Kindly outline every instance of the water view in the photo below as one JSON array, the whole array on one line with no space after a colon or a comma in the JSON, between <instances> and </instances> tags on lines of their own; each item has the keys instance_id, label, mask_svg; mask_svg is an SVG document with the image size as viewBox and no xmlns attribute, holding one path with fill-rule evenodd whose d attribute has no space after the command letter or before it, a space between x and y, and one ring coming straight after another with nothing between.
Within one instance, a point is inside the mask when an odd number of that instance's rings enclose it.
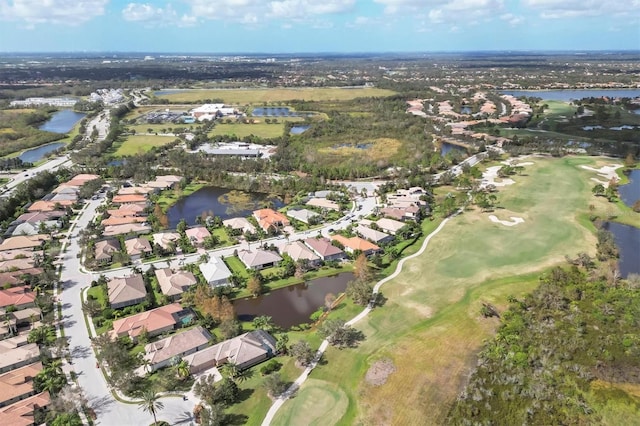
<instances>
[{"instance_id":1,"label":"water view","mask_svg":"<svg viewBox=\"0 0 640 426\"><path fill-rule=\"evenodd\" d=\"M619 249L620 256L618 264L621 276L625 278L632 273L640 274L640 253L638 249L640 246L640 228L636 228L632 226L611 222L605 222L603 228L611 232L614 236L615 242Z\"/></svg>"},{"instance_id":2,"label":"water view","mask_svg":"<svg viewBox=\"0 0 640 426\"><path fill-rule=\"evenodd\" d=\"M295 111L291 111L289 107L257 107L252 110L251 115L258 117L269 117L288 116L293 117L301 115Z\"/></svg>"},{"instance_id":3,"label":"water view","mask_svg":"<svg viewBox=\"0 0 640 426\"><path fill-rule=\"evenodd\" d=\"M311 314L324 305L326 295L331 293L336 296L345 290L348 282L354 279L353 273L347 272L330 277L319 278L309 282L274 290L270 294L252 298L241 299L234 302L234 306L240 320L249 321L258 316L264 315L271 316L275 324L281 327L286 328L304 323L309 323Z\"/></svg>"},{"instance_id":4,"label":"water view","mask_svg":"<svg viewBox=\"0 0 640 426\"><path fill-rule=\"evenodd\" d=\"M466 153L466 149L465 148L461 146L455 145L445 142L444 141L441 145L441 155L444 156L450 152L452 151L456 151L456 150L461 152Z\"/></svg>"},{"instance_id":5,"label":"water view","mask_svg":"<svg viewBox=\"0 0 640 426\"><path fill-rule=\"evenodd\" d=\"M308 125L305 125L301 126L293 126L290 130L290 134L295 135L304 133L304 132L310 128L310 126Z\"/></svg>"},{"instance_id":6,"label":"water view","mask_svg":"<svg viewBox=\"0 0 640 426\"><path fill-rule=\"evenodd\" d=\"M34 163L44 158L48 154L61 148L66 145L63 143L57 142L48 144L35 148L24 151L18 158L24 162Z\"/></svg>"},{"instance_id":7,"label":"water view","mask_svg":"<svg viewBox=\"0 0 640 426\"><path fill-rule=\"evenodd\" d=\"M260 193L252 193L211 186L202 188L190 195L181 199L167 211L170 227L174 229L183 217L189 226L196 224L196 218L202 215L202 213L210 213L223 219L235 217L243 217L250 216L254 210L264 207L266 203L271 203L275 209L285 206L283 202L277 198L268 196Z\"/></svg>"},{"instance_id":8,"label":"water view","mask_svg":"<svg viewBox=\"0 0 640 426\"><path fill-rule=\"evenodd\" d=\"M50 119L38 128L41 130L57 133L68 133L86 114L67 109L64 109L54 113Z\"/></svg>"},{"instance_id":9,"label":"water view","mask_svg":"<svg viewBox=\"0 0 640 426\"><path fill-rule=\"evenodd\" d=\"M614 98L621 97L627 97L632 98L640 96L640 89L578 89L576 90L508 90L500 91L500 93L510 95L517 97L525 96L529 97L533 96L548 100L562 101L567 102L588 97L601 97L605 96Z\"/></svg>"},{"instance_id":10,"label":"water view","mask_svg":"<svg viewBox=\"0 0 640 426\"><path fill-rule=\"evenodd\" d=\"M635 169L628 175L629 179L629 183L624 185L619 186L618 191L622 200L627 206L632 207L636 201L640 200L640 169Z\"/></svg>"}]
</instances>

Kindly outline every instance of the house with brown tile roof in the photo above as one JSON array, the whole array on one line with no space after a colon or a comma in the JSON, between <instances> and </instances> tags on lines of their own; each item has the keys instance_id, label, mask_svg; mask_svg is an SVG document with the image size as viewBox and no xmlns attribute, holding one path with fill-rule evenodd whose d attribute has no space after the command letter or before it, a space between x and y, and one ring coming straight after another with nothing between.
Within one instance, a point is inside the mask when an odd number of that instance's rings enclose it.
<instances>
[{"instance_id":1,"label":"house with brown tile roof","mask_svg":"<svg viewBox=\"0 0 640 426\"><path fill-rule=\"evenodd\" d=\"M138 203L143 204L147 202L147 197L143 194L129 194L125 195L118 195L114 196L111 202L115 205L121 204L132 203Z\"/></svg>"},{"instance_id":2,"label":"house with brown tile roof","mask_svg":"<svg viewBox=\"0 0 640 426\"><path fill-rule=\"evenodd\" d=\"M130 187L124 187L119 189L117 193L117 195L123 195L148 194L155 191L154 188L149 187L137 186L132 186Z\"/></svg>"},{"instance_id":3,"label":"house with brown tile roof","mask_svg":"<svg viewBox=\"0 0 640 426\"><path fill-rule=\"evenodd\" d=\"M162 292L171 299L175 299L180 297L185 290L197 284L197 280L193 273L186 271L179 271L175 272L169 268L155 270L155 275Z\"/></svg>"},{"instance_id":4,"label":"house with brown tile roof","mask_svg":"<svg viewBox=\"0 0 640 426\"><path fill-rule=\"evenodd\" d=\"M17 223L22 223L26 222L35 223L51 221L55 221L67 214L63 211L40 212L36 211L37 212L30 212L24 213L17 218L12 224Z\"/></svg>"},{"instance_id":5,"label":"house with brown tile roof","mask_svg":"<svg viewBox=\"0 0 640 426\"><path fill-rule=\"evenodd\" d=\"M37 362L0 374L0 408L7 406L36 394L34 388L33 379L43 368L42 362Z\"/></svg>"},{"instance_id":6,"label":"house with brown tile roof","mask_svg":"<svg viewBox=\"0 0 640 426\"><path fill-rule=\"evenodd\" d=\"M267 233L271 228L278 229L284 226L289 226L290 222L285 215L272 209L261 209L253 211L253 216L256 220L261 228Z\"/></svg>"},{"instance_id":7,"label":"house with brown tile roof","mask_svg":"<svg viewBox=\"0 0 640 426\"><path fill-rule=\"evenodd\" d=\"M155 336L174 329L178 322L178 317L174 315L184 310L178 302L172 304L163 306L147 311L113 321L113 327L111 333L113 337L119 337L128 336L135 342L142 331L146 330L150 337Z\"/></svg>"},{"instance_id":8,"label":"house with brown tile roof","mask_svg":"<svg viewBox=\"0 0 640 426\"><path fill-rule=\"evenodd\" d=\"M257 364L272 357L276 354L276 341L270 334L262 330L255 330L221 342L184 357L184 360L189 364L191 373L196 374L208 369L222 365L229 362L233 362L239 369L245 369Z\"/></svg>"},{"instance_id":9,"label":"house with brown tile roof","mask_svg":"<svg viewBox=\"0 0 640 426\"><path fill-rule=\"evenodd\" d=\"M324 261L330 261L344 259L346 256L343 250L331 244L329 240L325 238L309 238L303 241L308 247Z\"/></svg>"},{"instance_id":10,"label":"house with brown tile roof","mask_svg":"<svg viewBox=\"0 0 640 426\"><path fill-rule=\"evenodd\" d=\"M183 357L203 349L207 347L212 338L211 334L200 325L186 331L178 333L166 338L146 345L144 359L148 361L147 371L152 372L169 365L174 358Z\"/></svg>"},{"instance_id":11,"label":"house with brown tile roof","mask_svg":"<svg viewBox=\"0 0 640 426\"><path fill-rule=\"evenodd\" d=\"M281 249L281 253L285 253L289 255L294 261L305 260L314 265L319 263L321 260L319 256L312 250L308 247L301 241L294 241L287 244Z\"/></svg>"},{"instance_id":12,"label":"house with brown tile roof","mask_svg":"<svg viewBox=\"0 0 640 426\"><path fill-rule=\"evenodd\" d=\"M238 252L238 257L243 264L249 269L259 270L274 266L276 266L283 258L277 253L273 251L260 249L256 249L252 251L246 250L242 250Z\"/></svg>"},{"instance_id":13,"label":"house with brown tile roof","mask_svg":"<svg viewBox=\"0 0 640 426\"><path fill-rule=\"evenodd\" d=\"M108 291L108 296L110 305L113 309L117 309L137 304L142 302L145 300L147 293L142 275L140 274L135 274L130 276L114 278L107 283Z\"/></svg>"},{"instance_id":14,"label":"house with brown tile roof","mask_svg":"<svg viewBox=\"0 0 640 426\"><path fill-rule=\"evenodd\" d=\"M25 249L33 249L42 247L45 241L52 239L49 235L43 234L37 234L35 235L25 235L10 237L5 239L0 245L0 251L10 250Z\"/></svg>"},{"instance_id":15,"label":"house with brown tile roof","mask_svg":"<svg viewBox=\"0 0 640 426\"><path fill-rule=\"evenodd\" d=\"M50 394L46 391L22 400L2 408L0 408L0 425L23 426L34 426L34 414L35 410L47 407L50 403Z\"/></svg>"},{"instance_id":16,"label":"house with brown tile roof","mask_svg":"<svg viewBox=\"0 0 640 426\"><path fill-rule=\"evenodd\" d=\"M111 209L106 212L112 217L117 217L140 216L144 216L144 206L140 204L121 204L118 209Z\"/></svg>"},{"instance_id":17,"label":"house with brown tile roof","mask_svg":"<svg viewBox=\"0 0 640 426\"><path fill-rule=\"evenodd\" d=\"M27 285L23 285L0 290L0 308L5 308L13 305L16 309L22 309L35 306L36 295Z\"/></svg>"},{"instance_id":18,"label":"house with brown tile roof","mask_svg":"<svg viewBox=\"0 0 640 426\"><path fill-rule=\"evenodd\" d=\"M27 336L25 335L2 340L0 340L0 374L39 361L40 354L40 350L37 343L27 343Z\"/></svg>"},{"instance_id":19,"label":"house with brown tile roof","mask_svg":"<svg viewBox=\"0 0 640 426\"><path fill-rule=\"evenodd\" d=\"M153 250L152 249L151 244L149 240L145 238L136 237L125 240L125 246L127 254L128 254L133 262L139 259L143 258L151 254Z\"/></svg>"},{"instance_id":20,"label":"house with brown tile roof","mask_svg":"<svg viewBox=\"0 0 640 426\"><path fill-rule=\"evenodd\" d=\"M394 235L407 224L400 221L395 220L387 218L381 218L375 222L378 227L385 232Z\"/></svg>"},{"instance_id":21,"label":"house with brown tile roof","mask_svg":"<svg viewBox=\"0 0 640 426\"><path fill-rule=\"evenodd\" d=\"M8 250L0 251L0 260L5 261L3 260L26 259L33 259L37 256L42 256L44 252L42 250L20 249L14 250Z\"/></svg>"},{"instance_id":22,"label":"house with brown tile roof","mask_svg":"<svg viewBox=\"0 0 640 426\"><path fill-rule=\"evenodd\" d=\"M363 225L358 225L354 231L360 236L376 244L382 244L387 243L392 241L394 237L391 235L381 231L379 231Z\"/></svg>"},{"instance_id":23,"label":"house with brown tile roof","mask_svg":"<svg viewBox=\"0 0 640 426\"><path fill-rule=\"evenodd\" d=\"M359 237L354 237L348 238L338 234L331 236L331 239L343 245L346 251L352 253L356 251L360 251L368 256L380 251L380 248L376 245L370 242Z\"/></svg>"},{"instance_id":24,"label":"house with brown tile roof","mask_svg":"<svg viewBox=\"0 0 640 426\"><path fill-rule=\"evenodd\" d=\"M101 221L101 225L106 226L104 227L138 223L142 223L146 222L147 218L145 217L133 216L117 217L113 216L108 218Z\"/></svg>"},{"instance_id":25,"label":"house with brown tile roof","mask_svg":"<svg viewBox=\"0 0 640 426\"><path fill-rule=\"evenodd\" d=\"M196 227L190 228L185 231L186 236L195 247L199 247L203 245L205 239L211 236L211 235L207 228L203 226Z\"/></svg>"},{"instance_id":26,"label":"house with brown tile roof","mask_svg":"<svg viewBox=\"0 0 640 426\"><path fill-rule=\"evenodd\" d=\"M30 269L35 267L35 263L34 259L18 258L20 259L4 260L0 260L0 272L4 272L18 270Z\"/></svg>"},{"instance_id":27,"label":"house with brown tile roof","mask_svg":"<svg viewBox=\"0 0 640 426\"><path fill-rule=\"evenodd\" d=\"M96 242L94 248L94 257L97 262L102 264L111 262L113 257L113 253L120 251L120 244L118 240L112 239L109 239Z\"/></svg>"},{"instance_id":28,"label":"house with brown tile roof","mask_svg":"<svg viewBox=\"0 0 640 426\"><path fill-rule=\"evenodd\" d=\"M141 223L127 223L129 224L113 225L106 226L103 232L103 236L111 236L131 234L145 234L151 232L151 226L147 224Z\"/></svg>"},{"instance_id":29,"label":"house with brown tile roof","mask_svg":"<svg viewBox=\"0 0 640 426\"><path fill-rule=\"evenodd\" d=\"M30 269L17 270L5 272L0 272L0 287L4 287L6 285L15 286L20 285L25 283L23 277L39 275L43 273L43 270L40 268L28 268Z\"/></svg>"}]
</instances>

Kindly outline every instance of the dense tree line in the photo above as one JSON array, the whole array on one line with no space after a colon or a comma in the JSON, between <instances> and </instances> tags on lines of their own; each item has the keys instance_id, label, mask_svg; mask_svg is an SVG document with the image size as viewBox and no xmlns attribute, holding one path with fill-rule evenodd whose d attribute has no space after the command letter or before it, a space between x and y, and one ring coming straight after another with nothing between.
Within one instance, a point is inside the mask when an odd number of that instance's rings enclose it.
<instances>
[{"instance_id":1,"label":"dense tree line","mask_svg":"<svg viewBox=\"0 0 640 426\"><path fill-rule=\"evenodd\" d=\"M468 425L515 424L594 424L602 422L602 402L612 398L622 404L626 404L637 414L638 406L633 397L615 384L638 383L637 373L640 369L640 340L637 333L640 315L640 294L637 289L640 282L634 277L626 281L608 280L605 273L591 265L589 271L575 266L568 268L555 268L541 278L541 284L533 293L519 300L511 297L510 309L502 314L502 323L495 338L486 344L479 357L478 366L466 388L452 409L447 423ZM612 384L611 390L599 389L590 386L597 380Z\"/></svg>"}]
</instances>

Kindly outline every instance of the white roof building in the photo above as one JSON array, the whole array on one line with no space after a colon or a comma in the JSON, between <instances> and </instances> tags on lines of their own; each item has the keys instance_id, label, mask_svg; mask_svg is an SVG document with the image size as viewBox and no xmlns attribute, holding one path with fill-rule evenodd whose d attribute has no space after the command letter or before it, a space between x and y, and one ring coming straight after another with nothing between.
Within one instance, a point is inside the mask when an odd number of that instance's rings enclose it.
<instances>
[{"instance_id":1,"label":"white roof building","mask_svg":"<svg viewBox=\"0 0 640 426\"><path fill-rule=\"evenodd\" d=\"M199 268L207 282L213 287L226 285L230 285L229 279L232 275L230 270L221 258L214 256L210 256L209 261L205 263L200 264Z\"/></svg>"}]
</instances>

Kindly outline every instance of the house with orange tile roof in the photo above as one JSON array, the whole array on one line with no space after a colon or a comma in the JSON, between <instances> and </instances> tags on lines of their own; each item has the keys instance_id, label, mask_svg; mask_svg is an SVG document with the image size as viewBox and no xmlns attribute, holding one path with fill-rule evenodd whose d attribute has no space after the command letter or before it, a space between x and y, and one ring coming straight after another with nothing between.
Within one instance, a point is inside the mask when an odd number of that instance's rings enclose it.
<instances>
[{"instance_id":1,"label":"house with orange tile roof","mask_svg":"<svg viewBox=\"0 0 640 426\"><path fill-rule=\"evenodd\" d=\"M65 183L65 185L69 186L73 186L80 187L87 183L88 182L97 179L101 178L100 177L99 175L91 174L79 174L75 176L72 179Z\"/></svg>"},{"instance_id":2,"label":"house with orange tile roof","mask_svg":"<svg viewBox=\"0 0 640 426\"><path fill-rule=\"evenodd\" d=\"M148 201L146 195L142 194L130 194L126 195L118 195L114 196L111 202L116 205L120 204L133 203L137 203L144 204Z\"/></svg>"},{"instance_id":3,"label":"house with orange tile roof","mask_svg":"<svg viewBox=\"0 0 640 426\"><path fill-rule=\"evenodd\" d=\"M117 225L112 225L106 226L103 232L103 236L112 236L130 234L145 234L151 232L151 226L145 223L127 223L123 224Z\"/></svg>"},{"instance_id":4,"label":"house with orange tile roof","mask_svg":"<svg viewBox=\"0 0 640 426\"><path fill-rule=\"evenodd\" d=\"M366 240L359 237L354 237L348 238L338 234L331 236L331 239L341 244L345 247L345 251L352 253L358 251L363 253L368 256L380 251L380 248L376 245Z\"/></svg>"},{"instance_id":5,"label":"house with orange tile roof","mask_svg":"<svg viewBox=\"0 0 640 426\"><path fill-rule=\"evenodd\" d=\"M267 233L270 229L278 229L284 226L289 226L290 222L287 217L283 214L272 209L261 209L253 211L253 216L256 220L261 228Z\"/></svg>"},{"instance_id":6,"label":"house with orange tile roof","mask_svg":"<svg viewBox=\"0 0 640 426\"><path fill-rule=\"evenodd\" d=\"M7 285L14 286L24 284L24 276L30 276L39 275L43 273L43 269L39 268L29 268L29 269L9 271L5 272L0 272L0 284L3 286Z\"/></svg>"},{"instance_id":7,"label":"house with orange tile roof","mask_svg":"<svg viewBox=\"0 0 640 426\"><path fill-rule=\"evenodd\" d=\"M34 388L33 379L43 368L42 362L37 362L13 370L0 375L0 408L7 406L36 394Z\"/></svg>"},{"instance_id":8,"label":"house with orange tile roof","mask_svg":"<svg viewBox=\"0 0 640 426\"><path fill-rule=\"evenodd\" d=\"M143 302L146 298L147 292L142 275L140 274L135 274L130 276L114 278L107 283L109 303L113 309L117 309L137 304Z\"/></svg>"},{"instance_id":9,"label":"house with orange tile roof","mask_svg":"<svg viewBox=\"0 0 640 426\"><path fill-rule=\"evenodd\" d=\"M42 234L37 234L35 235L23 235L6 238L0 245L0 251L11 250L28 249L32 249L39 248L47 241L51 239L50 235Z\"/></svg>"},{"instance_id":10,"label":"house with orange tile roof","mask_svg":"<svg viewBox=\"0 0 640 426\"><path fill-rule=\"evenodd\" d=\"M193 273L186 271L179 271L175 272L169 268L155 270L155 274L162 292L171 299L175 299L180 297L184 291L197 284L197 280Z\"/></svg>"},{"instance_id":11,"label":"house with orange tile roof","mask_svg":"<svg viewBox=\"0 0 640 426\"><path fill-rule=\"evenodd\" d=\"M117 217L140 216L144 216L144 206L140 204L121 204L118 209L111 209L106 212L112 217Z\"/></svg>"},{"instance_id":12,"label":"house with orange tile roof","mask_svg":"<svg viewBox=\"0 0 640 426\"><path fill-rule=\"evenodd\" d=\"M46 391L22 400L2 408L0 408L0 424L4 425L19 426L30 426L34 425L34 413L36 410L46 408L50 403L50 394Z\"/></svg>"},{"instance_id":13,"label":"house with orange tile roof","mask_svg":"<svg viewBox=\"0 0 640 426\"><path fill-rule=\"evenodd\" d=\"M70 200L50 201L38 200L31 204L27 209L27 211L32 212L48 212L58 210L62 210L66 207L72 206L76 202Z\"/></svg>"},{"instance_id":14,"label":"house with orange tile roof","mask_svg":"<svg viewBox=\"0 0 640 426\"><path fill-rule=\"evenodd\" d=\"M178 302L173 304L162 306L151 310L113 321L113 325L111 333L113 337L119 337L128 336L135 342L142 331L146 330L150 337L159 335L167 331L173 330L178 323L178 318L176 314L183 311L182 307Z\"/></svg>"},{"instance_id":15,"label":"house with orange tile roof","mask_svg":"<svg viewBox=\"0 0 640 426\"><path fill-rule=\"evenodd\" d=\"M144 223L147 219L144 217L130 216L125 217L110 217L101 221L101 224L106 227L107 226L113 226L130 224L137 223Z\"/></svg>"},{"instance_id":16,"label":"house with orange tile roof","mask_svg":"<svg viewBox=\"0 0 640 426\"><path fill-rule=\"evenodd\" d=\"M17 309L22 309L35 306L36 293L32 292L29 286L23 285L0 290L0 308L5 308L9 306L13 306Z\"/></svg>"}]
</instances>

